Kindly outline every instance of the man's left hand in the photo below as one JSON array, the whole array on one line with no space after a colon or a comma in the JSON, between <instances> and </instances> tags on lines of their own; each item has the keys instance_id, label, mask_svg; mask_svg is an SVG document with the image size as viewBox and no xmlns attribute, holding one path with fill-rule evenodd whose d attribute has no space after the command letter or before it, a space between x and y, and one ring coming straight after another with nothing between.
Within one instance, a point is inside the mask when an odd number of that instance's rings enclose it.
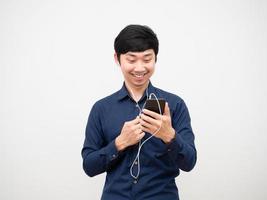
<instances>
[{"instance_id":1,"label":"man's left hand","mask_svg":"<svg viewBox=\"0 0 267 200\"><path fill-rule=\"evenodd\" d=\"M163 115L161 115L155 112L145 109L144 109L142 115L141 113L140 119L141 129L145 132L149 132L147 133L154 134L158 129L158 132L154 136L162 140L166 143L169 143L175 136L175 131L172 126L171 121L170 110L168 104L169 103L166 103Z\"/></svg>"}]
</instances>

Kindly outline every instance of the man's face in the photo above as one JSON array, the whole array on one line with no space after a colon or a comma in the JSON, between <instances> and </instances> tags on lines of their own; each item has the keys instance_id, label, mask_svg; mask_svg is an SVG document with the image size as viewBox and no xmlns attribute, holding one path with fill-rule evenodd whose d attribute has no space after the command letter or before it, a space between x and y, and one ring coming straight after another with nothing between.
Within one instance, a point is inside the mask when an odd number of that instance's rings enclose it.
<instances>
[{"instance_id":1,"label":"man's face","mask_svg":"<svg viewBox=\"0 0 267 200\"><path fill-rule=\"evenodd\" d=\"M132 87L137 87L135 88L141 87L147 85L148 82L154 71L155 65L155 54L153 49L149 49L142 52L128 52L124 54L121 54L120 59L120 66L126 82ZM118 62L117 57L115 53L115 57L117 64Z\"/></svg>"}]
</instances>

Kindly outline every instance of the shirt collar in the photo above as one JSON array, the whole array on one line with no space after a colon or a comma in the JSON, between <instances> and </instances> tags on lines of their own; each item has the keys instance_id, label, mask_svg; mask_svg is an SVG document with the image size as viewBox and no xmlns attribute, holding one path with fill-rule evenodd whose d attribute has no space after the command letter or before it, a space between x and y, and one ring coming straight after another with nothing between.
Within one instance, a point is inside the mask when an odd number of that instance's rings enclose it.
<instances>
[{"instance_id":1,"label":"shirt collar","mask_svg":"<svg viewBox=\"0 0 267 200\"><path fill-rule=\"evenodd\" d=\"M125 82L123 82L123 86L122 87L118 92L117 96L118 100L122 100L127 97L131 98L130 94L126 87ZM149 82L148 87L148 96L151 93L155 93L155 88L152 84L150 80ZM141 99L140 100L144 98L145 95L146 97L146 91L145 91Z\"/></svg>"}]
</instances>

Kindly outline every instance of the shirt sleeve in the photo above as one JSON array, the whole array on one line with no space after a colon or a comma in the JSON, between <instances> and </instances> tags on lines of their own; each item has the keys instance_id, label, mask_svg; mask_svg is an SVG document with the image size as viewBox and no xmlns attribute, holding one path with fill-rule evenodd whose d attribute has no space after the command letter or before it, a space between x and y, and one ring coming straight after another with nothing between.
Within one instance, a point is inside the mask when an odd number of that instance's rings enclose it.
<instances>
[{"instance_id":1,"label":"shirt sleeve","mask_svg":"<svg viewBox=\"0 0 267 200\"><path fill-rule=\"evenodd\" d=\"M169 157L176 163L179 168L180 169L184 171L188 171L192 170L195 165L197 158L197 154L194 142L194 134L192 130L190 117L187 106L186 105L183 100L181 102L177 104L172 116L172 124L175 131L176 132L175 137L167 146L167 150L170 156Z\"/></svg>"},{"instance_id":2,"label":"shirt sleeve","mask_svg":"<svg viewBox=\"0 0 267 200\"><path fill-rule=\"evenodd\" d=\"M104 172L111 168L116 164L120 157L120 153L117 149L115 145L115 140L111 141L110 143L106 143L102 129L101 122L101 110L100 105L96 103L92 108L89 116L86 128L85 139L84 144L82 149L83 167L84 171L88 176L92 177L99 174Z\"/></svg>"}]
</instances>

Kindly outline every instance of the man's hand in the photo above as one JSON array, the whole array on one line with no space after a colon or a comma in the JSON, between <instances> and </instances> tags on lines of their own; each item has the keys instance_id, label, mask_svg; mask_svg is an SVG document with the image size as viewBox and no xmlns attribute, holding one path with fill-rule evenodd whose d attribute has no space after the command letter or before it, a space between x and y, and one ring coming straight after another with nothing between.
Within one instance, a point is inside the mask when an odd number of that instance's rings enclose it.
<instances>
[{"instance_id":1,"label":"man's hand","mask_svg":"<svg viewBox=\"0 0 267 200\"><path fill-rule=\"evenodd\" d=\"M139 142L145 135L146 134L142 131L140 123L140 119L138 116L137 118L131 121L125 122L120 134L115 140L115 144L117 148L118 152L119 151L123 150L129 146L133 145Z\"/></svg>"},{"instance_id":2,"label":"man's hand","mask_svg":"<svg viewBox=\"0 0 267 200\"><path fill-rule=\"evenodd\" d=\"M143 114L141 114L141 117L140 122L142 131L147 132L153 134L159 129L160 130L156 133L155 137L159 138L165 142L165 143L169 143L175 136L175 131L172 126L171 123L171 119L170 112L169 108L168 103L166 103L163 115L162 116L159 114L149 110L145 109L143 110Z\"/></svg>"}]
</instances>

